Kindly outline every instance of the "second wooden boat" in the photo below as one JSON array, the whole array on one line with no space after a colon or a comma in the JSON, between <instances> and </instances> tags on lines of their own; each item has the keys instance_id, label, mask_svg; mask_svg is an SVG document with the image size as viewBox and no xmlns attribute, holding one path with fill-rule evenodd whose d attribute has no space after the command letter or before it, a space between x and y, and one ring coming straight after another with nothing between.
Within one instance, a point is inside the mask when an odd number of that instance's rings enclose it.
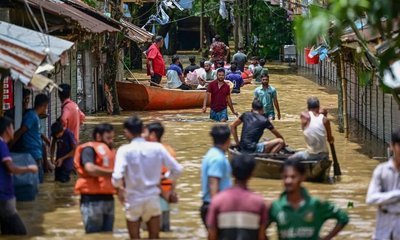
<instances>
[{"instance_id":1,"label":"second wooden boat","mask_svg":"<svg viewBox=\"0 0 400 240\"><path fill-rule=\"evenodd\" d=\"M255 177L271 179L281 179L281 169L285 160L291 155L289 154L252 154L255 158L256 162L256 166L253 175ZM305 165L306 171L306 180L313 182L322 182L327 180L332 162L327 159L322 159L320 160L306 160L300 162ZM235 149L230 149L229 152L230 158L241 153Z\"/></svg>"},{"instance_id":2,"label":"second wooden boat","mask_svg":"<svg viewBox=\"0 0 400 240\"><path fill-rule=\"evenodd\" d=\"M207 91L201 90L191 90L187 91L172 89L167 89L158 87L146 86L142 84L138 84L129 82L117 82L118 97L120 106L125 110L167 110L180 109L201 108Z\"/></svg>"}]
</instances>

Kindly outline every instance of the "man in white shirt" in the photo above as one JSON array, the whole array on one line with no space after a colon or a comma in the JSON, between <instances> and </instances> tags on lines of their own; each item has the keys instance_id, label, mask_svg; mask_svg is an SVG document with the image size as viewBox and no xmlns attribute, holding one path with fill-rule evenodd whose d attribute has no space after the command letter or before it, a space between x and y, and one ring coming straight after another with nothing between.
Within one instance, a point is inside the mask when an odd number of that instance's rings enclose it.
<instances>
[{"instance_id":1,"label":"man in white shirt","mask_svg":"<svg viewBox=\"0 0 400 240\"><path fill-rule=\"evenodd\" d=\"M202 89L202 88L206 89L209 82L213 81L217 79L217 76L216 71L211 68L212 64L210 61L205 61L204 66L204 71L199 77L199 84L198 89Z\"/></svg>"},{"instance_id":2,"label":"man in white shirt","mask_svg":"<svg viewBox=\"0 0 400 240\"><path fill-rule=\"evenodd\" d=\"M141 136L143 129L143 122L136 116L127 119L124 123L124 131L125 135L131 142L120 147L117 152L113 176L113 184L118 190L120 199L124 205L128 231L131 239L140 239L140 222L141 220L147 224L150 239L158 239L160 228L160 217L161 211L159 199L160 190L159 186L161 169L164 164L170 171L169 178L174 179L178 178L184 168L174 160L174 159L160 143L145 141Z\"/></svg>"},{"instance_id":3,"label":"man in white shirt","mask_svg":"<svg viewBox=\"0 0 400 240\"><path fill-rule=\"evenodd\" d=\"M329 157L329 153L327 145L327 141L330 143L334 143L334 136L333 138L330 122L328 118L323 114L324 110L320 108L320 103L317 97L309 97L307 103L308 111L302 112L300 117L301 119L301 125L303 132L304 137L307 147L306 151L301 151L297 152L289 158L301 160L307 160L326 159Z\"/></svg>"},{"instance_id":4,"label":"man in white shirt","mask_svg":"<svg viewBox=\"0 0 400 240\"><path fill-rule=\"evenodd\" d=\"M369 187L366 200L367 204L373 204L378 206L377 214L376 227L373 237L373 239L380 240L387 240L391 239L396 240L400 240L400 129L397 129L392 132L391 148L393 152L393 157L386 162L379 164L374 171Z\"/></svg>"}]
</instances>

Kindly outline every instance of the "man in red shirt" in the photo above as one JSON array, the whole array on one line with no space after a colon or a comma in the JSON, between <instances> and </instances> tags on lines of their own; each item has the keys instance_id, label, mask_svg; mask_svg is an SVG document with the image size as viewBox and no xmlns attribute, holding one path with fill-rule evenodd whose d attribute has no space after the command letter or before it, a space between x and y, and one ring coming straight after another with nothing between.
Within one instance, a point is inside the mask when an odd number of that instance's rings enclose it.
<instances>
[{"instance_id":1,"label":"man in red shirt","mask_svg":"<svg viewBox=\"0 0 400 240\"><path fill-rule=\"evenodd\" d=\"M62 104L61 109L62 113L60 119L64 126L65 127L69 129L73 134L78 144L79 142L80 137L79 135L80 131L80 127L83 123L85 119L85 114L80 110L78 105L74 102L72 101L70 97L71 89L70 85L66 84L60 84L59 87L60 90L58 92L59 98Z\"/></svg>"},{"instance_id":2,"label":"man in red shirt","mask_svg":"<svg viewBox=\"0 0 400 240\"><path fill-rule=\"evenodd\" d=\"M165 76L165 63L162 55L160 51L164 44L162 36L156 36L155 39L154 43L151 45L147 51L147 74L152 77L151 78L151 85L153 86L157 86L160 84L162 76Z\"/></svg>"},{"instance_id":3,"label":"man in red shirt","mask_svg":"<svg viewBox=\"0 0 400 240\"><path fill-rule=\"evenodd\" d=\"M221 40L219 35L216 35L215 37L215 41L211 44L210 49L211 57L214 64L215 64L216 61L223 61L227 60L225 58L227 55L229 51L229 47L223 42Z\"/></svg>"},{"instance_id":4,"label":"man in red shirt","mask_svg":"<svg viewBox=\"0 0 400 240\"><path fill-rule=\"evenodd\" d=\"M238 116L238 113L234 109L230 95L230 89L229 85L225 83L225 70L221 68L217 70L217 80L212 81L208 86L206 95L204 99L203 106L203 113L205 113L207 108L207 101L211 94L211 98L210 109L211 107L210 115L210 119L220 122L225 122L228 120L227 107L228 105L234 115Z\"/></svg>"}]
</instances>

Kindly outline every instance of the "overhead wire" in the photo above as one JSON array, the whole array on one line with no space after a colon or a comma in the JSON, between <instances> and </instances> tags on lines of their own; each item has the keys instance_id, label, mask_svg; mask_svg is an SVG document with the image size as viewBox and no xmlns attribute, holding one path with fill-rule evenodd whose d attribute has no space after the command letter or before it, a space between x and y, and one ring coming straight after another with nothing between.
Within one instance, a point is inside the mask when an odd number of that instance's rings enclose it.
<instances>
[{"instance_id":1,"label":"overhead wire","mask_svg":"<svg viewBox=\"0 0 400 240\"><path fill-rule=\"evenodd\" d=\"M139 19L147 14L151 11L153 10L156 5L155 2L152 7L149 7L151 8L144 13L139 16L137 16L134 18L132 18L132 20L136 20Z\"/></svg>"},{"instance_id":2,"label":"overhead wire","mask_svg":"<svg viewBox=\"0 0 400 240\"><path fill-rule=\"evenodd\" d=\"M173 23L181 21L189 18L193 17L195 16L187 16L185 17L184 17L177 19L174 20L167 23ZM220 8L219 5L217 7L206 10L202 12L200 12L200 14L210 12ZM241 3L243 4L239 4L239 7L245 5L245 3ZM196 0L190 0L185 3L191 2L193 2ZM145 28L149 23L146 23L148 24L146 24L141 28ZM156 25L162 25L159 23L152 23ZM249 8L250 8L250 6L246 7Z\"/></svg>"}]
</instances>

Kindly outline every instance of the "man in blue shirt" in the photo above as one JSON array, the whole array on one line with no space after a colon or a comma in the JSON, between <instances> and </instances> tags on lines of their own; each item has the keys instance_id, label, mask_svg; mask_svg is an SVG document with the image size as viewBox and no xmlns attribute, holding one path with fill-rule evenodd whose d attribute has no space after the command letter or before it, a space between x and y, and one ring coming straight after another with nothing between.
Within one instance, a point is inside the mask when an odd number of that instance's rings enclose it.
<instances>
[{"instance_id":1,"label":"man in blue shirt","mask_svg":"<svg viewBox=\"0 0 400 240\"><path fill-rule=\"evenodd\" d=\"M256 88L254 93L255 97L255 100L259 100L263 105L264 109L264 114L266 118L270 121L275 120L275 107L277 111L277 117L279 121L281 117L280 111L279 104L278 102L276 89L270 85L269 84L269 76L266 72L261 75L261 80L262 84L261 86Z\"/></svg>"},{"instance_id":2,"label":"man in blue shirt","mask_svg":"<svg viewBox=\"0 0 400 240\"><path fill-rule=\"evenodd\" d=\"M43 94L38 94L35 98L34 104L34 108L26 112L23 117L20 129L15 133L15 137L14 142L18 141L21 137L22 143L22 147L21 151L27 153L31 154L36 161L39 169L39 180L42 184L44 175L43 164L49 165L48 161L42 157L43 153L43 143L42 139L46 139L46 137L41 134L40 129L40 115L46 115L48 107L49 99L47 95ZM47 167L48 170L51 167Z\"/></svg>"},{"instance_id":3,"label":"man in blue shirt","mask_svg":"<svg viewBox=\"0 0 400 240\"><path fill-rule=\"evenodd\" d=\"M232 88L232 93L240 93L240 89L244 84L243 78L242 77L240 71L237 71L237 65L236 63L232 63L231 66L230 71L231 72L226 75L225 79L231 81L234 85L233 90Z\"/></svg>"},{"instance_id":4,"label":"man in blue shirt","mask_svg":"<svg viewBox=\"0 0 400 240\"><path fill-rule=\"evenodd\" d=\"M219 192L231 187L231 167L229 162L224 153L229 149L230 143L230 128L226 125L215 125L211 131L211 135L213 139L214 145L207 153L204 158L202 162L202 171L201 175L202 189L202 198L203 204L200 210L202 220L206 226L206 218L209 206L212 198Z\"/></svg>"},{"instance_id":5,"label":"man in blue shirt","mask_svg":"<svg viewBox=\"0 0 400 240\"><path fill-rule=\"evenodd\" d=\"M172 58L172 63L168 69L167 72L167 87L171 89L191 90L190 86L186 85L184 82L184 76L181 67L179 66L180 62L179 56L174 55Z\"/></svg>"},{"instance_id":6,"label":"man in blue shirt","mask_svg":"<svg viewBox=\"0 0 400 240\"><path fill-rule=\"evenodd\" d=\"M15 204L15 198L13 182L13 174L19 174L31 172L36 173L38 169L36 165L31 165L22 167L16 166L13 163L7 144L13 139L14 133L12 122L8 117L0 117L0 226L2 235L25 235L26 231L25 227L17 212Z\"/></svg>"}]
</instances>

